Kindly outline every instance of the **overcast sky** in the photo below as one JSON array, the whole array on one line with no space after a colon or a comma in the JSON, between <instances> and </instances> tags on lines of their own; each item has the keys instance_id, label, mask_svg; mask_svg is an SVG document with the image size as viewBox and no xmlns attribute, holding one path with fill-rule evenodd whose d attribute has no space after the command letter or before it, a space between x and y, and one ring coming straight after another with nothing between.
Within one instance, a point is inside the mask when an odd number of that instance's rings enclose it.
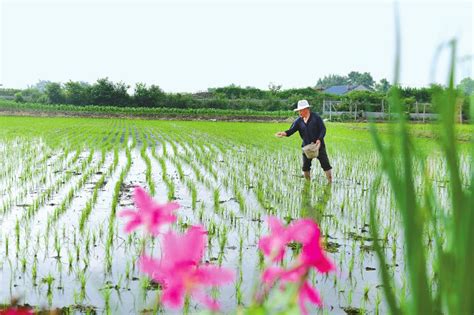
<instances>
[{"instance_id":1,"label":"overcast sky","mask_svg":"<svg viewBox=\"0 0 474 315\"><path fill-rule=\"evenodd\" d=\"M99 78L107 77L114 81L123 81L133 86L137 82L158 85L168 92L194 92L231 84L256 87L266 89L271 81L286 88L314 86L319 78L331 74L347 75L351 71L370 72L376 81L386 77L391 82L394 76L395 38L394 5L392 1L302 1L292 0L276 1L264 0L232 1L228 0L210 1L70 0L44 1L0 0L1 20L0 61L0 82L4 87L21 88L34 84L40 79L59 82L76 81L94 82ZM457 37L459 57L473 55L473 1L439 1L403 1L399 2L401 27L401 67L400 80L403 85L425 86L432 82L446 83L448 55L446 49L441 53L435 77L430 76L436 49L442 43ZM473 75L473 60L463 62L458 69L457 79Z\"/></svg>"}]
</instances>

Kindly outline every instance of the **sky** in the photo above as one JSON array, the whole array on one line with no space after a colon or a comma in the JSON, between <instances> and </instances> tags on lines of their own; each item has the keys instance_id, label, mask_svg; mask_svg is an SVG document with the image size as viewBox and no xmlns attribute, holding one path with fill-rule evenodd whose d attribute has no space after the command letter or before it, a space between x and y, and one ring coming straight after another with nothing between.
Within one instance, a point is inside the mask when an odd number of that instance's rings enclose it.
<instances>
[{"instance_id":1,"label":"sky","mask_svg":"<svg viewBox=\"0 0 474 315\"><path fill-rule=\"evenodd\" d=\"M281 85L283 89L314 86L319 78L332 74L347 75L350 71L369 72L377 82L384 77L393 83L396 51L395 4L388 0L367 1L233 0L205 1L176 0L172 1L156 0L59 0L55 1L31 0L0 0L0 84L8 88L23 88L43 80L65 83L70 80L92 82L106 77L115 82L122 81L133 86L138 82L157 85L167 92L196 92L232 84L267 89L270 83ZM448 74L449 49L437 49L453 38L457 38L457 66L456 81L473 76L473 59L465 58L473 55L473 1L400 1L398 3L401 45L399 82L405 86L421 87L434 83L446 84Z\"/></svg>"}]
</instances>

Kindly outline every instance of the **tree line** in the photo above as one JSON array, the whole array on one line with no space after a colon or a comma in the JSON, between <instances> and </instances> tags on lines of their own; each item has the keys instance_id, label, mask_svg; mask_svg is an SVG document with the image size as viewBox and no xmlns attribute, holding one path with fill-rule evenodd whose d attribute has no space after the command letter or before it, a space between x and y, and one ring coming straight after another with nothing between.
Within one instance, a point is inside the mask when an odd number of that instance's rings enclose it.
<instances>
[{"instance_id":1,"label":"tree line","mask_svg":"<svg viewBox=\"0 0 474 315\"><path fill-rule=\"evenodd\" d=\"M48 104L67 104L81 106L95 105L104 106L157 108L187 108L191 109L204 108L221 109L274 111L291 110L299 99L307 99L316 111L321 111L321 107L324 100L331 100L340 101L341 110L345 110L355 103L359 105L359 109L375 111L380 111L382 105L390 96L392 87L387 80L383 79L376 83L369 73L350 72L347 76L330 75L318 80L315 87L284 89L280 86L271 83L266 90L250 87L241 87L233 84L225 87L211 88L204 92L196 93L166 93L157 85L147 85L143 83L137 83L130 94L131 87L123 82L114 82L106 78L102 78L91 84L85 82L71 81L64 83L41 81L35 85L22 90L6 89L0 89L0 97L12 99L20 103L24 102ZM438 85L432 85L423 88L400 87L401 96L408 108L413 107L416 102L429 103L434 92L445 87ZM324 89L334 85L364 85L369 91L353 91L343 95L334 95L325 93ZM466 78L458 84L459 95L464 98L463 102L467 109L469 102L468 96L474 92L474 79Z\"/></svg>"}]
</instances>

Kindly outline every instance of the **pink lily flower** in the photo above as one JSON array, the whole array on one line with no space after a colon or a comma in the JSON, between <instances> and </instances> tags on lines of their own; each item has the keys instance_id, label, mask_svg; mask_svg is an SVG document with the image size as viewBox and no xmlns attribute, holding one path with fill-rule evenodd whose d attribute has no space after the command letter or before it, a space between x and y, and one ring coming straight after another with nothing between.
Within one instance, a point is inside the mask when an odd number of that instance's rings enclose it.
<instances>
[{"instance_id":1,"label":"pink lily flower","mask_svg":"<svg viewBox=\"0 0 474 315\"><path fill-rule=\"evenodd\" d=\"M134 189L134 202L138 210L126 209L118 213L119 217L129 217L130 219L124 229L127 234L137 229L140 225L144 225L146 231L155 236L159 234L160 227L166 224L175 222L177 218L172 212L179 208L179 204L175 202L160 204L157 203L139 186Z\"/></svg>"},{"instance_id":2,"label":"pink lily flower","mask_svg":"<svg viewBox=\"0 0 474 315\"><path fill-rule=\"evenodd\" d=\"M305 303L308 300L312 303L320 307L322 306L322 302L318 291L310 285L308 281L305 281L301 286L298 293L298 301L301 312L303 315L307 315L308 313Z\"/></svg>"},{"instance_id":3,"label":"pink lily flower","mask_svg":"<svg viewBox=\"0 0 474 315\"><path fill-rule=\"evenodd\" d=\"M302 245L302 249L300 254L296 260L296 264L284 274L281 277L288 280L300 277L306 273L312 268L316 268L320 273L327 273L336 270L335 266L328 257L327 257L321 244L321 233L317 224L311 220L307 219L303 220L298 220L300 225L304 224L307 231L311 230L311 233L299 233L298 240Z\"/></svg>"},{"instance_id":4,"label":"pink lily flower","mask_svg":"<svg viewBox=\"0 0 474 315\"><path fill-rule=\"evenodd\" d=\"M286 270L282 268L274 266L270 266L263 271L262 276L262 281L267 284L271 285L285 274Z\"/></svg>"},{"instance_id":5,"label":"pink lily flower","mask_svg":"<svg viewBox=\"0 0 474 315\"><path fill-rule=\"evenodd\" d=\"M163 256L160 261L144 255L140 256L139 269L150 276L153 280L163 285L163 293L161 297L163 304L171 308L182 308L185 296L189 295L198 300L211 310L215 311L219 310L219 303L205 294L205 287L214 286L219 286L233 281L234 277L234 273L224 268L208 264L200 265L207 241L206 232L201 226L191 226L185 234L180 235L170 232L164 235L163 244Z\"/></svg>"},{"instance_id":6,"label":"pink lily flower","mask_svg":"<svg viewBox=\"0 0 474 315\"><path fill-rule=\"evenodd\" d=\"M318 291L309 284L307 278L311 268L315 268L322 273L327 273L335 270L334 264L327 258L321 245L320 237L321 233L317 224L313 221L309 219L302 219L292 222L286 229L277 218L273 217L268 219L271 231L271 235L260 238L259 246L266 256L273 257L272 261L277 261L282 259L284 255L286 245L291 241L295 241L302 244L302 249L301 253L296 259L295 263L288 269L272 266L265 269L262 275L263 282L269 285L273 285L279 279L282 285L286 283L299 283L298 301L302 314L308 314L305 304L306 300L321 307L322 303Z\"/></svg>"},{"instance_id":7,"label":"pink lily flower","mask_svg":"<svg viewBox=\"0 0 474 315\"><path fill-rule=\"evenodd\" d=\"M324 250L321 245L320 236L320 230L316 223L312 222L310 223L315 227L315 232L309 242L303 245L301 254L299 258L302 265L308 268L315 267L320 273L326 273L336 270L335 266L329 259L325 254Z\"/></svg>"},{"instance_id":8,"label":"pink lily flower","mask_svg":"<svg viewBox=\"0 0 474 315\"><path fill-rule=\"evenodd\" d=\"M316 232L314 222L308 219L301 219L293 222L285 228L281 221L276 216L269 216L267 219L271 231L270 235L261 237L259 241L259 247L264 253L267 256L274 262L282 260L286 249L286 246L289 242L294 241L304 244L311 241L312 238Z\"/></svg>"},{"instance_id":9,"label":"pink lily flower","mask_svg":"<svg viewBox=\"0 0 474 315\"><path fill-rule=\"evenodd\" d=\"M301 283L298 292L298 303L300 307L302 314L308 314L308 312L305 304L307 300L308 301L320 307L322 306L322 302L318 291L313 287L310 284L306 279L307 276L306 273L308 271L303 268L299 268L295 270L286 270L282 268L270 266L263 273L262 278L263 282L272 286L279 278L281 282L281 288L283 289L286 283ZM303 271L306 274L302 274Z\"/></svg>"},{"instance_id":10,"label":"pink lily flower","mask_svg":"<svg viewBox=\"0 0 474 315\"><path fill-rule=\"evenodd\" d=\"M259 247L263 252L266 256L270 257L272 261L281 261L284 255L286 246L289 241L289 236L287 230L278 218L273 216L269 216L267 220L271 233L270 235L261 237L259 241Z\"/></svg>"}]
</instances>

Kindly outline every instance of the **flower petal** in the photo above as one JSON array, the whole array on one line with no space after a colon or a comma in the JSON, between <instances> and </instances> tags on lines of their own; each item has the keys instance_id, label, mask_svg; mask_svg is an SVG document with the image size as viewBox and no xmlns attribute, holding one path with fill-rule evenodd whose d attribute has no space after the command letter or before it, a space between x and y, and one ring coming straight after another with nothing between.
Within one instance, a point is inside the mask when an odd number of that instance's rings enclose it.
<instances>
[{"instance_id":1,"label":"flower petal","mask_svg":"<svg viewBox=\"0 0 474 315\"><path fill-rule=\"evenodd\" d=\"M125 233L130 233L139 227L142 223L142 221L140 217L138 216L128 222L124 228Z\"/></svg>"},{"instance_id":2,"label":"flower petal","mask_svg":"<svg viewBox=\"0 0 474 315\"><path fill-rule=\"evenodd\" d=\"M259 247L267 257L270 257L272 261L280 261L283 259L286 248L285 247L288 242L288 234L285 228L281 222L278 218L274 216L267 217L267 220L272 234L265 236L261 237L259 241Z\"/></svg>"},{"instance_id":3,"label":"flower petal","mask_svg":"<svg viewBox=\"0 0 474 315\"><path fill-rule=\"evenodd\" d=\"M136 211L132 209L125 209L118 212L118 217L135 216L137 215L137 211Z\"/></svg>"},{"instance_id":4,"label":"flower petal","mask_svg":"<svg viewBox=\"0 0 474 315\"><path fill-rule=\"evenodd\" d=\"M171 284L165 288L161 297L161 302L162 300L163 304L169 307L174 309L178 309L182 307L184 302L184 297L186 292L183 284L179 282Z\"/></svg>"},{"instance_id":5,"label":"flower petal","mask_svg":"<svg viewBox=\"0 0 474 315\"><path fill-rule=\"evenodd\" d=\"M232 282L235 278L235 274L232 270L217 266L208 264L201 266L196 270L195 274L196 280L201 284L213 286L217 286Z\"/></svg>"},{"instance_id":6,"label":"flower petal","mask_svg":"<svg viewBox=\"0 0 474 315\"><path fill-rule=\"evenodd\" d=\"M312 243L307 244L303 246L300 258L303 264L315 267L322 273L327 273L336 269L334 264L329 260L321 246L319 240L313 239Z\"/></svg>"},{"instance_id":7,"label":"flower petal","mask_svg":"<svg viewBox=\"0 0 474 315\"><path fill-rule=\"evenodd\" d=\"M151 279L163 285L165 284L168 273L160 261L153 258L144 254L140 256L138 264L140 271L144 273L149 275Z\"/></svg>"},{"instance_id":8,"label":"flower petal","mask_svg":"<svg viewBox=\"0 0 474 315\"><path fill-rule=\"evenodd\" d=\"M197 265L202 259L206 243L205 230L200 226L191 226L185 234L176 234L171 231L164 235L163 242L163 250L165 259L175 262L183 262L188 261Z\"/></svg>"},{"instance_id":9,"label":"flower petal","mask_svg":"<svg viewBox=\"0 0 474 315\"><path fill-rule=\"evenodd\" d=\"M305 281L301 287L300 288L298 294L298 301L300 308L302 314L307 315L308 313L305 303L307 299L308 300L312 303L316 305L321 306L322 304L318 291L314 288L309 285L308 281Z\"/></svg>"},{"instance_id":10,"label":"flower petal","mask_svg":"<svg viewBox=\"0 0 474 315\"><path fill-rule=\"evenodd\" d=\"M149 194L141 187L137 186L134 191L134 200L135 204L139 210L139 211L150 212L152 211L154 204L153 200Z\"/></svg>"},{"instance_id":11,"label":"flower petal","mask_svg":"<svg viewBox=\"0 0 474 315\"><path fill-rule=\"evenodd\" d=\"M262 274L262 281L267 284L271 285L276 281L277 281L284 271L284 269L277 267L273 266L269 266L271 267L266 268Z\"/></svg>"},{"instance_id":12,"label":"flower petal","mask_svg":"<svg viewBox=\"0 0 474 315\"><path fill-rule=\"evenodd\" d=\"M192 297L199 301L209 309L214 312L218 312L220 310L220 306L218 302L214 299L210 298L208 295L207 296L203 290L194 290L192 294Z\"/></svg>"},{"instance_id":13,"label":"flower petal","mask_svg":"<svg viewBox=\"0 0 474 315\"><path fill-rule=\"evenodd\" d=\"M314 238L319 239L320 235L319 227L317 225L313 220L309 219L300 219L291 223L288 227L287 233L289 239L300 243L304 245L312 241Z\"/></svg>"}]
</instances>

